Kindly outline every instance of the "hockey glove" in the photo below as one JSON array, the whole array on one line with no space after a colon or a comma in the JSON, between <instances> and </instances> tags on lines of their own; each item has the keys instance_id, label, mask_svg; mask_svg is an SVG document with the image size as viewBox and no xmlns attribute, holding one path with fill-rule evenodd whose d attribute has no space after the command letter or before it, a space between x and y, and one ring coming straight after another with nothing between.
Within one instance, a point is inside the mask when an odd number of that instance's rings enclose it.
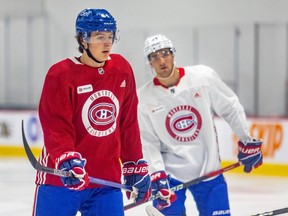
<instances>
[{"instance_id":1,"label":"hockey glove","mask_svg":"<svg viewBox=\"0 0 288 216\"><path fill-rule=\"evenodd\" d=\"M156 208L159 210L161 210L171 205L171 203L175 201L177 197L175 193L174 192L170 190L169 181L167 176L165 172L164 171L160 171L152 174L151 173L152 191L152 195L158 197L154 202L156 203Z\"/></svg>"},{"instance_id":2,"label":"hockey glove","mask_svg":"<svg viewBox=\"0 0 288 216\"><path fill-rule=\"evenodd\" d=\"M148 166L146 161L144 160L138 160L138 162L137 163L133 162L127 162L123 163L123 168L124 184L136 188L136 191L131 192L127 191L126 194L128 199L133 198L135 203L147 201L151 195L151 182L150 177L148 173Z\"/></svg>"},{"instance_id":3,"label":"hockey glove","mask_svg":"<svg viewBox=\"0 0 288 216\"><path fill-rule=\"evenodd\" d=\"M245 142L239 141L238 144L238 158L240 162L244 165L244 172L249 173L253 170L252 169L256 168L262 164L263 160L262 152L261 149L262 141L253 139L253 140Z\"/></svg>"},{"instance_id":4,"label":"hockey glove","mask_svg":"<svg viewBox=\"0 0 288 216\"><path fill-rule=\"evenodd\" d=\"M88 174L85 170L84 167L86 163L86 159L82 158L81 154L77 152L67 152L62 155L56 160L56 169L58 169L72 173L73 177L61 177L61 180L66 187L73 190L82 190L86 188L89 184L89 179Z\"/></svg>"}]
</instances>

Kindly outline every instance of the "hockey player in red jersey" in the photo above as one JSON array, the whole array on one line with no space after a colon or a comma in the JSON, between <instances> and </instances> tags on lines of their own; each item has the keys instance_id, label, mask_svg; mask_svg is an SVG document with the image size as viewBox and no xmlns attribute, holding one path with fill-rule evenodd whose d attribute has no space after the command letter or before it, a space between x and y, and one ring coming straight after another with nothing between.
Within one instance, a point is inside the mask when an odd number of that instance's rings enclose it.
<instances>
[{"instance_id":1,"label":"hockey player in red jersey","mask_svg":"<svg viewBox=\"0 0 288 216\"><path fill-rule=\"evenodd\" d=\"M76 21L76 38L79 45L80 57L67 58L53 65L49 70L46 76L39 105L39 116L44 134L44 146L39 160L43 165L71 172L74 177L60 177L41 172L36 173L36 188L33 215L76 215L78 211L83 215L112 216L124 216L122 193L120 189L105 187L101 185L89 184L89 176L119 183L123 175L124 183L137 189L133 194L127 193L128 197L133 197L137 203L149 198L151 191L150 187L151 183L147 163L143 160L142 149L137 116L137 107L138 101L133 71L127 60L118 54L110 54L112 46L118 39L116 21L110 13L103 9L85 9L78 14Z\"/></svg>"},{"instance_id":2,"label":"hockey player in red jersey","mask_svg":"<svg viewBox=\"0 0 288 216\"><path fill-rule=\"evenodd\" d=\"M154 205L166 216L174 215L181 216L186 215L185 205L186 195L186 189L173 193L169 188L199 177L216 170L220 169L220 157L218 149L217 134L213 119L214 112L226 121L239 137L238 160L243 163L245 172L249 172L262 164L261 141L252 139L249 132L244 110L237 97L219 77L213 69L203 65L184 67L175 67L175 49L171 41L165 35L155 35L146 39L144 50L145 57L155 75L154 79L142 86L138 91L139 103L139 120L144 156L150 166L152 186L152 194L160 197L154 201ZM222 215L229 216L230 211L226 181L222 174L201 183L188 187L194 198L200 216Z\"/></svg>"}]
</instances>

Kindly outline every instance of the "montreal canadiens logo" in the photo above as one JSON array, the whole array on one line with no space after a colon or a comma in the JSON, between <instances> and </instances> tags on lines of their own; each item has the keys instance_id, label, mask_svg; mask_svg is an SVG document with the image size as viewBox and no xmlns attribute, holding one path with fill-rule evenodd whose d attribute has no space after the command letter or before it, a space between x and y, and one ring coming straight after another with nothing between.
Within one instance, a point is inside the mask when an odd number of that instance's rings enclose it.
<instances>
[{"instance_id":1,"label":"montreal canadiens logo","mask_svg":"<svg viewBox=\"0 0 288 216\"><path fill-rule=\"evenodd\" d=\"M192 141L196 139L200 131L202 124L202 119L199 113L196 109L191 106L187 105L181 105L183 106L178 106L169 111L167 116L166 119L166 127L168 132L175 140L183 142L187 142Z\"/></svg>"},{"instance_id":2,"label":"montreal canadiens logo","mask_svg":"<svg viewBox=\"0 0 288 216\"><path fill-rule=\"evenodd\" d=\"M114 104L104 103L99 103L101 104L97 104L90 109L89 114L89 120L90 118L92 122L97 125L106 125L110 123L115 121L116 108L115 108Z\"/></svg>"},{"instance_id":3,"label":"montreal canadiens logo","mask_svg":"<svg viewBox=\"0 0 288 216\"><path fill-rule=\"evenodd\" d=\"M119 111L119 101L111 91L106 90L102 90L92 94L87 100L84 105L82 111L82 120L87 132L94 136L101 137L106 136L114 132L116 128L116 121Z\"/></svg>"}]
</instances>

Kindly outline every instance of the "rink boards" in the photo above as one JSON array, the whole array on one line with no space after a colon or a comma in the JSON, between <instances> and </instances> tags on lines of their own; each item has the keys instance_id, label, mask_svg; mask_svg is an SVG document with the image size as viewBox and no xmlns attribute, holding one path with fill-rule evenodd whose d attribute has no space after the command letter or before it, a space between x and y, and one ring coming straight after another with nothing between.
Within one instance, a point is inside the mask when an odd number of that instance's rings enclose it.
<instances>
[{"instance_id":1,"label":"rink boards","mask_svg":"<svg viewBox=\"0 0 288 216\"><path fill-rule=\"evenodd\" d=\"M264 157L264 164L259 168L253 171L254 174L263 175L288 176L288 159L287 155L288 149L288 119L280 118L248 118L249 128L252 137L256 137L263 140L262 150ZM39 155L43 142L43 135L37 112L36 110L26 111L18 111L2 110L0 113L0 157L25 157L26 155L22 146L21 127L21 121L24 120L25 132L30 146L35 155ZM226 166L237 161L237 143L238 139L226 122L219 118L215 118L215 124L218 132L219 148L223 166ZM243 173L241 166L240 168L233 170L233 172Z\"/></svg>"}]
</instances>

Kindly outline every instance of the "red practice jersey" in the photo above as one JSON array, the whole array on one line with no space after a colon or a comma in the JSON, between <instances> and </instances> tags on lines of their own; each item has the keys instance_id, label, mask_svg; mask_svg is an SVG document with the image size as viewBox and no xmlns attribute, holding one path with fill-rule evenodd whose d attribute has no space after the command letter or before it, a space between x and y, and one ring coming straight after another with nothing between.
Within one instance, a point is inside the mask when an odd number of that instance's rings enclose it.
<instances>
[{"instance_id":1,"label":"red practice jersey","mask_svg":"<svg viewBox=\"0 0 288 216\"><path fill-rule=\"evenodd\" d=\"M57 63L50 68L46 76L39 105L39 115L44 135L44 146L39 160L43 165L54 168L55 166L55 160L67 151L78 151L87 161L85 168L91 177L99 178L110 181L121 182L121 165L119 159L123 162L130 161L137 161L143 157L137 118L137 109L138 99L136 93L135 79L131 66L121 55L116 54L112 54L103 67L96 68L85 65L75 58L69 58ZM37 172L36 184L46 184L63 186L60 177L45 173ZM100 186L90 184L90 188Z\"/></svg>"}]
</instances>

